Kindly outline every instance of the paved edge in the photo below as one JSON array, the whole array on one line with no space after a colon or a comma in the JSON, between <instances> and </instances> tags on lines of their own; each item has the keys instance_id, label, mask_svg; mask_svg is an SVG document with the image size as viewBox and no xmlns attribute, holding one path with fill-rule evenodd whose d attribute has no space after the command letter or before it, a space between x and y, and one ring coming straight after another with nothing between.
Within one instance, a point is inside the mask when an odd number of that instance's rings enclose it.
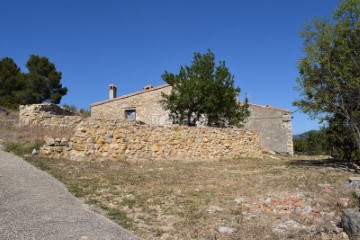
<instances>
[{"instance_id":1,"label":"paved edge","mask_svg":"<svg viewBox=\"0 0 360 240\"><path fill-rule=\"evenodd\" d=\"M102 215L89 210L89 206L85 205L68 191L62 183L47 173L36 168L21 158L5 152L0 148L0 229L1 239L17 240L34 239L73 239L90 240L94 239L115 240L121 240L140 239L130 232Z\"/></svg>"}]
</instances>

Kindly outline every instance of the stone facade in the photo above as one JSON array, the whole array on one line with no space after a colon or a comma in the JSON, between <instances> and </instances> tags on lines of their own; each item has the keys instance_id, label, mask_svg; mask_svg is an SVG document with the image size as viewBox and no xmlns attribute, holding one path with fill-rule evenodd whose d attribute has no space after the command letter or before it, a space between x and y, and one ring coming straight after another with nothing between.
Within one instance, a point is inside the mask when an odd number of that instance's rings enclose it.
<instances>
[{"instance_id":1,"label":"stone facade","mask_svg":"<svg viewBox=\"0 0 360 240\"><path fill-rule=\"evenodd\" d=\"M271 107L267 106L263 106L252 104L250 104L249 107L251 114L247 122L244 127L246 129L256 129L259 131L260 139L260 145L264 148L268 150L274 151L278 153L285 153L293 156L292 124L291 117L291 112L289 111Z\"/></svg>"},{"instance_id":2,"label":"stone facade","mask_svg":"<svg viewBox=\"0 0 360 240\"><path fill-rule=\"evenodd\" d=\"M55 104L48 103L44 104L21 105L19 108L20 112L19 113L19 124L22 126L33 125L37 126L52 127L74 127L79 124L84 117L67 109L62 108Z\"/></svg>"},{"instance_id":3,"label":"stone facade","mask_svg":"<svg viewBox=\"0 0 360 240\"><path fill-rule=\"evenodd\" d=\"M245 157L252 157L256 158L261 156L258 133L256 130L245 130L226 128L227 129L207 128L200 128L174 125L169 127L155 126L140 123L135 121L113 120L89 119L84 120L76 127L74 135L71 139L62 139L46 138L46 145L41 148L40 155L56 158L69 158L74 160L91 159L119 159L123 158L130 159L144 159L199 160L223 159Z\"/></svg>"},{"instance_id":4,"label":"stone facade","mask_svg":"<svg viewBox=\"0 0 360 240\"><path fill-rule=\"evenodd\" d=\"M159 101L160 101L162 92L168 94L171 92L171 87L168 85L162 85L160 86L146 89L142 91L134 93L111 99L107 101L91 104L91 117L98 119L120 119L118 120L126 119L127 115L125 115L131 111L135 111L135 115L136 121L143 122L152 125L157 125L163 126L172 124L172 121L169 119L168 114L164 109Z\"/></svg>"},{"instance_id":5,"label":"stone facade","mask_svg":"<svg viewBox=\"0 0 360 240\"><path fill-rule=\"evenodd\" d=\"M91 104L91 117L97 119L125 119L129 113L135 113L135 120L156 126L171 126L172 122L169 118L167 113L163 108L160 102L161 98L161 92L168 94L171 92L171 86L166 84L156 87L147 86L141 91L119 97L112 95L112 99L97 103ZM293 155L292 131L291 118L291 112L286 110L265 106L250 104L250 108L251 114L244 128L249 129L258 129L260 136L260 144L264 149L269 150L283 154Z\"/></svg>"}]
</instances>

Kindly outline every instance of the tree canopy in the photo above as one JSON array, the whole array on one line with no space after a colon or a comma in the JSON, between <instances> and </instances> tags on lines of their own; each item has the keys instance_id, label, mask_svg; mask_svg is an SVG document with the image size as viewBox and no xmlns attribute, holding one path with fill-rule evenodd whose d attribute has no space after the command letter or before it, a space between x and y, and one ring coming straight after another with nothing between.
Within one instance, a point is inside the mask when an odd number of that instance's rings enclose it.
<instances>
[{"instance_id":1,"label":"tree canopy","mask_svg":"<svg viewBox=\"0 0 360 240\"><path fill-rule=\"evenodd\" d=\"M11 58L4 58L0 60L0 106L2 106L8 108L13 108L19 105L20 101L16 96L17 94L22 88L20 81L20 73L21 75L20 69L16 64Z\"/></svg>"},{"instance_id":2,"label":"tree canopy","mask_svg":"<svg viewBox=\"0 0 360 240\"><path fill-rule=\"evenodd\" d=\"M354 142L355 148L360 149L360 0L346 0L341 2L335 12L332 20L322 19L315 19L307 25L301 35L304 39L304 47L305 57L300 59L298 67L301 76L296 80L298 84L297 88L300 92L301 99L294 102L294 105L299 107L302 111L309 114L314 118L318 118L329 123L333 123L330 129L337 131L334 127L348 130L341 133L336 138L349 138L348 133Z\"/></svg>"},{"instance_id":3,"label":"tree canopy","mask_svg":"<svg viewBox=\"0 0 360 240\"><path fill-rule=\"evenodd\" d=\"M167 83L172 86L172 90L170 94L163 94L163 98L162 103L165 109L169 111L170 118L177 120L179 124L194 125L201 119L205 119L206 124L209 126L223 127L224 126L242 126L249 115L247 100L242 104L237 99L240 92L240 87L234 87L234 76L231 75L224 61L220 61L218 66L215 63L215 55L209 50L206 54L194 53L192 64L189 66L181 66L178 74L166 72L162 75L162 79Z\"/></svg>"},{"instance_id":4,"label":"tree canopy","mask_svg":"<svg viewBox=\"0 0 360 240\"><path fill-rule=\"evenodd\" d=\"M15 63L11 58L4 58L0 60L0 105L9 108L16 108L20 104L29 104L47 102L56 103L60 103L62 96L66 95L67 91L67 88L62 86L61 82L62 73L58 71L53 63L51 63L47 57L40 57L32 54L26 64L28 71L27 73L22 73Z\"/></svg>"}]
</instances>

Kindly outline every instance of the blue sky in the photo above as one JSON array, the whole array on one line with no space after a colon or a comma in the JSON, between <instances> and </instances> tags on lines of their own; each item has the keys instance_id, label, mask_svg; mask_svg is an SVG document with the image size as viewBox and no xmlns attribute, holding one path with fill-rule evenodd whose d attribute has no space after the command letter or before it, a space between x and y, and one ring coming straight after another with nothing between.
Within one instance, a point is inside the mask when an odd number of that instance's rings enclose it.
<instances>
[{"instance_id":1,"label":"blue sky","mask_svg":"<svg viewBox=\"0 0 360 240\"><path fill-rule=\"evenodd\" d=\"M155 85L163 84L161 76L164 71L178 72L180 65L190 65L194 52L205 52L210 48L215 54L217 61L224 60L241 89L241 100L247 92L251 103L274 106L295 111L291 102L298 98L298 92L294 91L295 80L298 76L297 61L303 54L301 49L303 42L299 35L306 21L314 17L330 17L339 0L299 0L295 1L285 0L216 0L174 0L92 1L73 1L14 0L0 2L1 35L0 40L0 58L7 57L13 58L20 68L25 71L25 64L31 54L47 56L63 74L62 83L70 90L61 103L74 104L79 107L88 108L91 103L107 99L108 95L107 85L111 83L117 85L119 95L141 90L143 86L150 84ZM306 115L296 112L293 116L293 134L319 128L317 121L311 121Z\"/></svg>"}]
</instances>

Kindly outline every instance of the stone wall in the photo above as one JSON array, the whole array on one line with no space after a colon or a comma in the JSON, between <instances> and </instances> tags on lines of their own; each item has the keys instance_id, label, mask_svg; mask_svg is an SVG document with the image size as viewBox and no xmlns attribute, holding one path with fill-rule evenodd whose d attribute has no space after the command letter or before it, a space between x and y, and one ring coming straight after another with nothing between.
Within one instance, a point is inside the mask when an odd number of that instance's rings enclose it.
<instances>
[{"instance_id":1,"label":"stone wall","mask_svg":"<svg viewBox=\"0 0 360 240\"><path fill-rule=\"evenodd\" d=\"M136 111L136 120L152 125L159 126L168 126L172 125L172 121L169 119L168 114L164 109L160 103L161 97L161 92L168 94L171 92L171 86L167 85L162 85L160 86L119 97L109 100L97 103L91 105L91 117L99 119L124 119L126 109L132 109ZM264 149L283 154L293 155L293 151L291 113L289 111L271 107L250 104L250 110L251 114L244 128L247 129L255 129L259 131L261 145Z\"/></svg>"},{"instance_id":2,"label":"stone wall","mask_svg":"<svg viewBox=\"0 0 360 240\"><path fill-rule=\"evenodd\" d=\"M208 128L199 128L174 125L170 127L152 126L132 121L84 119L76 128L74 135L71 139L49 138L45 139L47 143L40 150L41 155L56 158L69 158L74 160L89 159L115 159L119 158L134 159L163 159L196 160L225 159L243 157L259 157L261 154L258 133L256 130L243 130L227 128L226 129Z\"/></svg>"},{"instance_id":3,"label":"stone wall","mask_svg":"<svg viewBox=\"0 0 360 240\"><path fill-rule=\"evenodd\" d=\"M31 125L49 127L74 127L79 124L84 117L78 114L67 109L65 109L55 104L47 103L46 104L42 104L22 105L18 108L20 109L19 116L19 124L23 126Z\"/></svg>"},{"instance_id":4,"label":"stone wall","mask_svg":"<svg viewBox=\"0 0 360 240\"><path fill-rule=\"evenodd\" d=\"M259 131L260 141L260 145L264 148L279 153L293 155L292 127L291 112L289 111L271 107L250 104L249 109L251 114L248 120L244 127L246 129L256 129Z\"/></svg>"},{"instance_id":5,"label":"stone wall","mask_svg":"<svg viewBox=\"0 0 360 240\"><path fill-rule=\"evenodd\" d=\"M99 119L125 119L125 110L136 110L136 121L140 121L146 123L150 125L171 125L172 121L169 119L168 114L164 109L160 103L161 97L161 92L168 94L171 92L171 87L168 85L161 85L150 89L126 95L102 102L91 104L91 117Z\"/></svg>"}]
</instances>

